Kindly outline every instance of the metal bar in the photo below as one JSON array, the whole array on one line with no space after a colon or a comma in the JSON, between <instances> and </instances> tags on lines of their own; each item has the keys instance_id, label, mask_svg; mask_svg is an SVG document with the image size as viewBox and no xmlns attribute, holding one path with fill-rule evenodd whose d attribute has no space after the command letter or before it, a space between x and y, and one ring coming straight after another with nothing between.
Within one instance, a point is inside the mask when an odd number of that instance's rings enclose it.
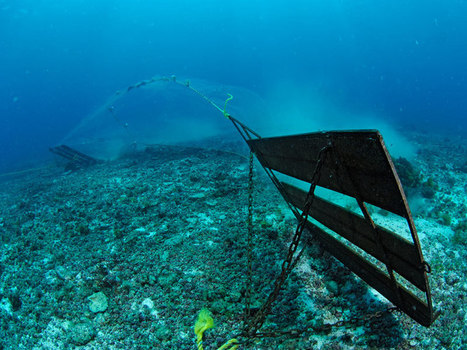
<instances>
[{"instance_id":1,"label":"metal bar","mask_svg":"<svg viewBox=\"0 0 467 350\"><path fill-rule=\"evenodd\" d=\"M384 257L380 250L379 250L371 229L365 219L316 195L311 212L312 217L322 224L365 251L377 259L384 262ZM375 229L379 232L382 244L386 250L387 254L393 265L395 271L412 283L418 288L423 291L427 290L426 281L423 272L417 264L413 262L418 260L418 254L416 248L413 244L392 232L380 226L375 225ZM291 200L291 204L301 209L303 208L307 192L285 183L281 183Z\"/></svg>"},{"instance_id":2,"label":"metal bar","mask_svg":"<svg viewBox=\"0 0 467 350\"><path fill-rule=\"evenodd\" d=\"M382 148L387 159L389 165L391 169L394 174L397 185L399 187L402 199L404 204L406 208L406 218L413 241L418 252L420 267L422 267L426 283L426 293L427 303L431 313L435 313L434 319L439 315L438 311L436 314L433 308L432 303L431 289L429 285L429 281L427 276L427 272L431 270L431 269L424 259L416 228L413 219L406 197L405 193L398 175L393 162L391 158L384 142L381 137L381 142Z\"/></svg>"},{"instance_id":3,"label":"metal bar","mask_svg":"<svg viewBox=\"0 0 467 350\"><path fill-rule=\"evenodd\" d=\"M252 134L256 139L261 139L261 136L250 128L245 125L230 115L225 116L231 121L240 133L245 140L245 141L253 139ZM246 137L244 135L245 133Z\"/></svg>"},{"instance_id":4,"label":"metal bar","mask_svg":"<svg viewBox=\"0 0 467 350\"><path fill-rule=\"evenodd\" d=\"M343 150L338 147L334 153L335 159L335 163L340 165L338 168L344 171L345 175L349 180L350 185L353 190L353 197L355 198L369 228L371 234L375 243L375 253L379 256L379 260L385 264L387 272L390 278L395 297L402 298L400 294L398 286L398 282L395 277L393 264L390 255L381 240L381 236L380 231L376 229L376 226L368 210L367 206L364 202L358 189L355 177L355 171L350 171L347 164L344 160L349 156L345 157L342 152ZM420 284L422 291L426 285L422 275L422 280ZM384 162L380 162L380 166L384 166ZM415 274L416 277L420 277L420 274ZM401 270L405 273L404 269Z\"/></svg>"},{"instance_id":5,"label":"metal bar","mask_svg":"<svg viewBox=\"0 0 467 350\"><path fill-rule=\"evenodd\" d=\"M378 291L386 298L417 322L426 327L430 326L434 319L431 309L427 304L402 286L398 286L399 291L402 298L399 298L394 292L390 278L351 249L347 247L342 243L312 223L307 222L306 228L313 234L316 235L325 246L327 250L332 251L334 256L367 283Z\"/></svg>"}]
</instances>

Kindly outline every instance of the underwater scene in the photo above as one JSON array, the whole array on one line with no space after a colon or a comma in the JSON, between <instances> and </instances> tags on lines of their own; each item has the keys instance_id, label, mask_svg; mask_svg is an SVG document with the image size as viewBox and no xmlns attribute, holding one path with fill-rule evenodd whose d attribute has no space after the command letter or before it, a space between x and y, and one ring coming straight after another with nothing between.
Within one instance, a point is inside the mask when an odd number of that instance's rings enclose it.
<instances>
[{"instance_id":1,"label":"underwater scene","mask_svg":"<svg viewBox=\"0 0 467 350\"><path fill-rule=\"evenodd\" d=\"M0 350L13 349L259 349L467 349L467 43L467 1L452 1L240 0L233 2L212 1L86 0L0 0Z\"/></svg>"}]
</instances>

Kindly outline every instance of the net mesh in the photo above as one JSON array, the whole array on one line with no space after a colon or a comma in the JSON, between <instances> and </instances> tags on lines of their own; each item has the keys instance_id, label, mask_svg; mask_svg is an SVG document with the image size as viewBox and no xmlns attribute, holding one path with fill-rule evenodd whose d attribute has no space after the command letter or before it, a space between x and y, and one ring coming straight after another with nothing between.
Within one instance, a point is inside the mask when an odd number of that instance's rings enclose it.
<instances>
[{"instance_id":1,"label":"net mesh","mask_svg":"<svg viewBox=\"0 0 467 350\"><path fill-rule=\"evenodd\" d=\"M91 156L103 159L111 159L130 149L140 148L150 144L168 144L187 143L213 137L235 135L231 124L222 114L226 101L230 94L234 97L227 105L226 109L228 113L239 118L253 127L261 127L258 116L263 116L267 113L265 104L260 97L248 89L223 85L201 80L178 79L173 76L154 78L137 83L117 92L80 122L61 142Z\"/></svg>"}]
</instances>

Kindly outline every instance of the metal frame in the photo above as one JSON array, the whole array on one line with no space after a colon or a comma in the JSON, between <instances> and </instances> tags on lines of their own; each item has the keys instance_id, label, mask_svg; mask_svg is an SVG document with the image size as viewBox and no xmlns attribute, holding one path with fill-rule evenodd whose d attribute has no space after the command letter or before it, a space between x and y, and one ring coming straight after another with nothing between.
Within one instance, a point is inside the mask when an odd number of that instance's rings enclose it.
<instances>
[{"instance_id":1,"label":"metal frame","mask_svg":"<svg viewBox=\"0 0 467 350\"><path fill-rule=\"evenodd\" d=\"M60 145L53 147L49 148L49 151L55 154L68 160L70 164L76 167L84 167L96 164L100 161L94 158L65 145Z\"/></svg>"},{"instance_id":2,"label":"metal frame","mask_svg":"<svg viewBox=\"0 0 467 350\"><path fill-rule=\"evenodd\" d=\"M374 288L401 310L423 326L430 326L437 317L432 305L431 292L427 275L430 269L424 259L414 222L400 181L391 158L380 133L375 130L343 131L322 132L280 137L262 138L252 130L231 116L227 116L232 122L257 158L297 218L300 219L305 206L307 192L277 179L275 171L309 183L322 149L327 147L327 154L320 172L318 186L355 198L362 213L358 215L315 194L309 216L341 237L338 239L307 219L306 227L314 236L318 238L328 251L367 283ZM374 205L406 219L411 236L411 242L386 228L375 224L367 207L367 203ZM373 258L385 265L385 270L370 262ZM413 293L412 289L416 289L425 295L424 301ZM371 259L352 247L356 246L373 257Z\"/></svg>"}]
</instances>

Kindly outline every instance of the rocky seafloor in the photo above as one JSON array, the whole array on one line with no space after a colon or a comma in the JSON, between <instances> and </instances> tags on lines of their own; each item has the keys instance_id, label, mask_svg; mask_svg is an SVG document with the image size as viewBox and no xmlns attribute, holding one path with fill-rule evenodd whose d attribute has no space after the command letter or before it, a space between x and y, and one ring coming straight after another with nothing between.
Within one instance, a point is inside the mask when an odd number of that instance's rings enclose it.
<instances>
[{"instance_id":1,"label":"rocky seafloor","mask_svg":"<svg viewBox=\"0 0 467 350\"><path fill-rule=\"evenodd\" d=\"M216 349L241 331L246 286L247 242L248 158L237 153L195 148L157 146L119 159L76 171L67 171L53 166L29 173L15 179L4 179L0 184L0 349L197 349L193 327L199 311L205 307L211 311L216 325L205 333L204 349ZM240 349L459 349L467 347L466 317L466 228L467 224L466 191L467 167L466 146L456 141L413 134L410 141L417 145L418 153L410 163L400 159L398 165L409 194L425 258L433 268L430 277L434 306L442 313L430 328L421 327L403 313L383 313L391 305L339 263L311 239L306 241L307 248L285 285L262 330L277 334L241 344ZM253 272L251 304L254 311L265 300L278 273L296 223L284 201L257 164L255 170ZM317 328L354 317L363 319L343 327ZM277 332L314 326L298 336ZM365 317L379 311L383 312L382 317Z\"/></svg>"}]
</instances>

